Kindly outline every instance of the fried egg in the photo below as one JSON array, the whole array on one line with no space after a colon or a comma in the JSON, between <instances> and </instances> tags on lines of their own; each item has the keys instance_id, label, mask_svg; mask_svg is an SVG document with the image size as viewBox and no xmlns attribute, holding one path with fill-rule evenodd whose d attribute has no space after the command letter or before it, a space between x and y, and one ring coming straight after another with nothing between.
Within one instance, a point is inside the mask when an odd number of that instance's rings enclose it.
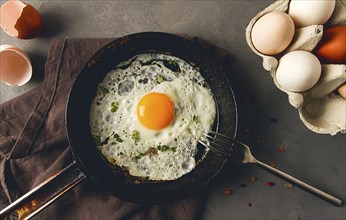
<instances>
[{"instance_id":1,"label":"fried egg","mask_svg":"<svg viewBox=\"0 0 346 220\"><path fill-rule=\"evenodd\" d=\"M194 169L196 165L195 157L197 152L197 145L202 133L210 130L216 115L216 108L213 96L200 73L197 69L181 59L170 55L148 53L137 55L127 61L121 63L113 70L107 73L103 80L99 83L96 96L93 101L90 112L90 126L96 145L104 157L111 163L126 169L130 175L151 180L173 180L179 178Z\"/></svg>"}]
</instances>

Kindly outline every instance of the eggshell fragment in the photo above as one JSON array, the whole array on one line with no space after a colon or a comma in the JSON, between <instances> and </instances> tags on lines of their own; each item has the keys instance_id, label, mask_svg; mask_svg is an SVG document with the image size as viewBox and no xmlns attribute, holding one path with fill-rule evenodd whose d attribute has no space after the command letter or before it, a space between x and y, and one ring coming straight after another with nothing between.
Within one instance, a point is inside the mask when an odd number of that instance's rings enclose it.
<instances>
[{"instance_id":1,"label":"eggshell fragment","mask_svg":"<svg viewBox=\"0 0 346 220\"><path fill-rule=\"evenodd\" d=\"M267 55L274 55L279 53L286 49L292 40L294 35L294 30L295 30L293 21L286 13L280 12L271 12L266 14L257 20L253 27L251 34L251 37L254 47L260 52Z\"/></svg>"},{"instance_id":2,"label":"eggshell fragment","mask_svg":"<svg viewBox=\"0 0 346 220\"><path fill-rule=\"evenodd\" d=\"M0 81L2 81L8 85L15 85L19 86L23 85L29 81L32 75L32 68L30 60L28 56L25 52L18 48L14 46L10 45L0 45Z\"/></svg>"},{"instance_id":3,"label":"eggshell fragment","mask_svg":"<svg viewBox=\"0 0 346 220\"><path fill-rule=\"evenodd\" d=\"M0 8L0 18L1 16L0 25L2 28L8 35L22 39L30 39L35 37L39 35L43 28L43 24L41 16L35 8L29 4L18 0L11 0L3 4Z\"/></svg>"},{"instance_id":4,"label":"eggshell fragment","mask_svg":"<svg viewBox=\"0 0 346 220\"><path fill-rule=\"evenodd\" d=\"M289 6L288 13L292 18L294 22L296 27L304 27L312 25L322 25L326 23L331 16L334 10L335 6L335 0L291 0Z\"/></svg>"}]
</instances>

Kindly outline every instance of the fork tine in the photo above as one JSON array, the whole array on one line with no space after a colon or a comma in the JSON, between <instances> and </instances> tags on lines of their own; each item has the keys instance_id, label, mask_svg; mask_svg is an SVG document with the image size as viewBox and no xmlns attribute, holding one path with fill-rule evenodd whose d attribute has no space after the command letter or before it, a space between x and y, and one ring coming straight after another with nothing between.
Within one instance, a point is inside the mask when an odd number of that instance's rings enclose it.
<instances>
[{"instance_id":1,"label":"fork tine","mask_svg":"<svg viewBox=\"0 0 346 220\"><path fill-rule=\"evenodd\" d=\"M200 143L207 148L209 148L211 151L224 158L227 158L224 152L223 152L214 146L206 143L207 142L201 141L198 142Z\"/></svg>"},{"instance_id":2,"label":"fork tine","mask_svg":"<svg viewBox=\"0 0 346 220\"><path fill-rule=\"evenodd\" d=\"M217 151L224 157L233 161L233 162L242 163L244 162L244 151L247 147L247 146L240 142L228 136L212 131L207 132L209 133L203 133L205 141L209 144L208 147L215 152Z\"/></svg>"},{"instance_id":3,"label":"fork tine","mask_svg":"<svg viewBox=\"0 0 346 220\"><path fill-rule=\"evenodd\" d=\"M222 142L207 134L203 134L206 136L201 138L204 141L200 141L200 143L204 145L204 146L209 148L216 153L217 153L221 156L227 158L228 160L230 156L230 152L227 148L226 150L227 146L228 145L231 143L226 143L222 145L218 143L214 142L217 141ZM208 138L208 137L211 139L210 141Z\"/></svg>"},{"instance_id":4,"label":"fork tine","mask_svg":"<svg viewBox=\"0 0 346 220\"><path fill-rule=\"evenodd\" d=\"M211 134L208 134L204 133L204 134L206 137L211 139L211 140L220 142L221 144L225 144L225 145L230 147L234 147L235 143L234 145L234 140L224 135L213 132L208 132ZM222 147L225 148L225 146Z\"/></svg>"},{"instance_id":5,"label":"fork tine","mask_svg":"<svg viewBox=\"0 0 346 220\"><path fill-rule=\"evenodd\" d=\"M213 137L218 136L223 137L224 138L230 141L231 141L232 144L235 140L232 138L223 134L212 131L209 131L209 134L211 134L215 136Z\"/></svg>"},{"instance_id":6,"label":"fork tine","mask_svg":"<svg viewBox=\"0 0 346 220\"><path fill-rule=\"evenodd\" d=\"M220 156L225 158L224 152L223 152L219 149L214 146L213 147L210 143L209 145L209 140L204 139L206 138L200 138L204 140L199 140L199 144L200 143L207 148L211 149L214 152Z\"/></svg>"}]
</instances>

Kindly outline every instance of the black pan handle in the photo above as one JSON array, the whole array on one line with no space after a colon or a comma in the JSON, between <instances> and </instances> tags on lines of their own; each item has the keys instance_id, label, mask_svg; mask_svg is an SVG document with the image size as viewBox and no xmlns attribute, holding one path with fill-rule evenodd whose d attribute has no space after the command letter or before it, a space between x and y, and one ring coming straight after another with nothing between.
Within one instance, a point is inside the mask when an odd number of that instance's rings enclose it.
<instances>
[{"instance_id":1,"label":"black pan handle","mask_svg":"<svg viewBox=\"0 0 346 220\"><path fill-rule=\"evenodd\" d=\"M52 176L22 196L4 209L0 211L0 219L8 220L13 219L28 219L32 217L43 209L45 208L58 198L78 184L81 181L87 177L81 170L76 162L73 162L65 168Z\"/></svg>"}]
</instances>

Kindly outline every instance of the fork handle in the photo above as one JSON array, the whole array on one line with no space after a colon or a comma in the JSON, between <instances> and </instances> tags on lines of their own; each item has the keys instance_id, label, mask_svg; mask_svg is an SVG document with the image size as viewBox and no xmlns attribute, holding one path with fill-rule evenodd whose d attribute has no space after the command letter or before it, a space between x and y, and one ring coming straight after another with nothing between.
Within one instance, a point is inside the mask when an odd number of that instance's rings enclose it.
<instances>
[{"instance_id":1,"label":"fork handle","mask_svg":"<svg viewBox=\"0 0 346 220\"><path fill-rule=\"evenodd\" d=\"M282 171L257 160L256 163L258 166L279 177L291 183L308 192L332 204L336 206L340 206L344 203L343 202L342 200L331 195L312 186L288 174Z\"/></svg>"}]
</instances>

